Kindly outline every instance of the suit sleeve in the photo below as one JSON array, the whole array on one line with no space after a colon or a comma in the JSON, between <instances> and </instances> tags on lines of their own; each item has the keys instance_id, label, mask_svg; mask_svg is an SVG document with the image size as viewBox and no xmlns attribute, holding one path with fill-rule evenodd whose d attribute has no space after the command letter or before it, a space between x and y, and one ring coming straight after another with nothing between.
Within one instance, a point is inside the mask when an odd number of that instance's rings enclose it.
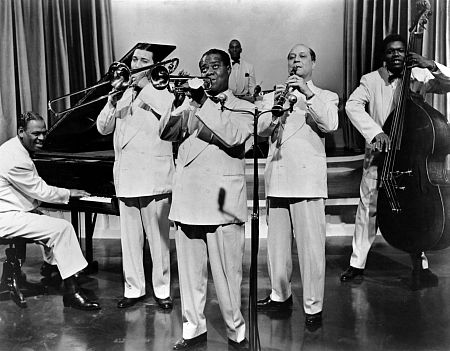
<instances>
[{"instance_id":1,"label":"suit sleeve","mask_svg":"<svg viewBox=\"0 0 450 351\"><path fill-rule=\"evenodd\" d=\"M254 67L253 65L250 66L249 79L249 93L252 94L254 93L254 90L256 86L256 79Z\"/></svg>"},{"instance_id":2,"label":"suit sleeve","mask_svg":"<svg viewBox=\"0 0 450 351\"><path fill-rule=\"evenodd\" d=\"M313 118L319 129L323 132L331 132L337 130L338 126L338 108L339 98L337 94L330 91L325 90L314 95L311 99L306 101L309 111L310 116Z\"/></svg>"},{"instance_id":3,"label":"suit sleeve","mask_svg":"<svg viewBox=\"0 0 450 351\"><path fill-rule=\"evenodd\" d=\"M278 124L278 118L274 121L272 117L272 113L265 113L259 116L257 130L259 136L263 137L267 137L271 136L274 130ZM263 96L263 98L261 106L261 110L268 110L272 108L274 104L274 93L270 93Z\"/></svg>"},{"instance_id":4,"label":"suit sleeve","mask_svg":"<svg viewBox=\"0 0 450 351\"><path fill-rule=\"evenodd\" d=\"M159 134L161 139L166 141L170 141L174 142L180 140L186 130L182 127L185 126L186 122L189 117L189 105L187 97L182 105L177 108L172 109L172 108L165 110L161 116L159 124Z\"/></svg>"},{"instance_id":5,"label":"suit sleeve","mask_svg":"<svg viewBox=\"0 0 450 351\"><path fill-rule=\"evenodd\" d=\"M234 147L245 143L246 140L252 135L253 127L253 118L250 113L223 111L211 100L207 99L201 108L196 111L196 116L208 129L212 133L210 138L215 137L223 145L228 148ZM237 109L241 108L244 109L246 108L238 106ZM252 110L248 109L249 112Z\"/></svg>"},{"instance_id":6,"label":"suit sleeve","mask_svg":"<svg viewBox=\"0 0 450 351\"><path fill-rule=\"evenodd\" d=\"M436 62L437 71L433 72L430 72L430 78L425 85L426 85L426 93L430 93L443 94L450 92L450 68Z\"/></svg>"},{"instance_id":7,"label":"suit sleeve","mask_svg":"<svg viewBox=\"0 0 450 351\"><path fill-rule=\"evenodd\" d=\"M348 117L357 130L360 132L365 139L367 143L370 143L377 134L383 132L382 127L378 125L366 111L366 106L370 100L370 88L367 80L364 75L361 79L360 84L349 97L345 109Z\"/></svg>"},{"instance_id":8,"label":"suit sleeve","mask_svg":"<svg viewBox=\"0 0 450 351\"><path fill-rule=\"evenodd\" d=\"M144 105L143 107L147 110L149 110L154 114L156 118L160 119L162 115L166 113L171 110L172 103L174 99L174 95L172 94L166 89L159 90L155 88L150 84L147 84L142 90L139 94L138 97Z\"/></svg>"},{"instance_id":9,"label":"suit sleeve","mask_svg":"<svg viewBox=\"0 0 450 351\"><path fill-rule=\"evenodd\" d=\"M70 196L70 190L67 189L50 186L39 176L31 160L28 162L20 162L14 167L9 170L7 174L7 178L12 185L23 193L30 197L40 201L52 203L68 203Z\"/></svg>"},{"instance_id":10,"label":"suit sleeve","mask_svg":"<svg viewBox=\"0 0 450 351\"><path fill-rule=\"evenodd\" d=\"M97 119L96 123L98 132L103 135L105 135L109 134L113 132L115 128L116 116L115 118L116 111L116 107L114 106L108 101L107 103L101 111Z\"/></svg>"}]
</instances>

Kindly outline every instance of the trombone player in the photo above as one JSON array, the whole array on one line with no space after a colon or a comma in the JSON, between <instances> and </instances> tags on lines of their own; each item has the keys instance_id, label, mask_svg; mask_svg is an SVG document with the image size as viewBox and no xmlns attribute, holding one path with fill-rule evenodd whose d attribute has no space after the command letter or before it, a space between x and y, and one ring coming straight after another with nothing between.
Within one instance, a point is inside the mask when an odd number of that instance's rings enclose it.
<instances>
[{"instance_id":1,"label":"trombone player","mask_svg":"<svg viewBox=\"0 0 450 351\"><path fill-rule=\"evenodd\" d=\"M114 142L115 160L113 172L116 195L119 201L122 255L124 280L124 296L117 304L118 308L128 308L146 297L146 290L143 259L144 232L148 241L153 263L152 278L154 299L163 310L170 310L173 306L170 291L169 221L168 217L171 199L171 186L174 167L171 142L163 141L159 138L158 128L160 116L172 106L173 96L167 89L158 90L154 88L147 77L148 70L133 74L130 78L131 84L122 94L116 92L116 85L97 119L97 129L103 135L114 133ZM132 70L153 64L154 46L150 44L140 43L136 47L132 57L131 66Z\"/></svg>"}]
</instances>

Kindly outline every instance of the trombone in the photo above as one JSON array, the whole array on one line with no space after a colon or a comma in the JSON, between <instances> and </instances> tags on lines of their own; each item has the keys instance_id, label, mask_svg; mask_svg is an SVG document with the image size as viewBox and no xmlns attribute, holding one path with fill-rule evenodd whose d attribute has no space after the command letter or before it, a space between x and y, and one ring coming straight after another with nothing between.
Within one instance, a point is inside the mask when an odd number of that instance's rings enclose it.
<instances>
[{"instance_id":1,"label":"trombone","mask_svg":"<svg viewBox=\"0 0 450 351\"><path fill-rule=\"evenodd\" d=\"M121 62L113 62L109 68L106 77L107 80L90 87L52 99L48 103L48 108L57 116L70 112L77 109L107 98L112 94L120 94L130 86L132 82L131 76L136 73L147 70L149 70L150 81L156 89L164 89L169 85L170 75L178 66L179 62L179 58L174 58L154 64L134 69L130 69L127 65ZM87 92L81 100L74 106L72 106L63 110L58 110L53 106L58 102L83 93ZM93 90L97 88L109 84L113 86L113 91L89 101L85 101Z\"/></svg>"}]
</instances>

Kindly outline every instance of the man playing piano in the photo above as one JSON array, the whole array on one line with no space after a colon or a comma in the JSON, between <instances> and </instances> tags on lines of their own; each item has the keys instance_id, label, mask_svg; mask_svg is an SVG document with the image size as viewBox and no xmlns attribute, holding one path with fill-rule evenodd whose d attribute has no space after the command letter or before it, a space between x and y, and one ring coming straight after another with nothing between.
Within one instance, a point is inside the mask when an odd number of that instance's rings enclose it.
<instances>
[{"instance_id":1,"label":"man playing piano","mask_svg":"<svg viewBox=\"0 0 450 351\"><path fill-rule=\"evenodd\" d=\"M132 306L145 297L146 291L143 258L144 232L147 237L153 263L152 277L154 298L162 309L171 309L173 304L170 296L169 215L170 205L172 176L174 169L172 150L172 143L160 139L158 129L160 116L172 106L173 96L168 90L157 90L150 84L146 75L148 71L143 71L133 75L131 84L119 98L117 94L111 94L107 103L97 118L97 130L104 135L114 132L115 161L114 166L114 184L119 203L123 268L125 284L124 297L118 303L119 309ZM154 48L152 44L141 43L137 45L132 57L131 69L136 69L153 64Z\"/></svg>"},{"instance_id":2,"label":"man playing piano","mask_svg":"<svg viewBox=\"0 0 450 351\"><path fill-rule=\"evenodd\" d=\"M40 213L37 209L41 201L53 203L68 203L70 197L80 197L90 195L82 190L61 188L50 186L40 177L30 156L42 148L47 130L44 120L39 114L32 112L25 112L19 120L18 136L10 139L0 146L0 238L12 238L21 237L34 240L48 248L46 258L48 263L56 265L63 280L66 291L63 297L64 306L85 310L100 310L99 304L88 299L80 290L74 275L85 268L87 264L79 245L73 226L66 220L47 216Z\"/></svg>"}]
</instances>

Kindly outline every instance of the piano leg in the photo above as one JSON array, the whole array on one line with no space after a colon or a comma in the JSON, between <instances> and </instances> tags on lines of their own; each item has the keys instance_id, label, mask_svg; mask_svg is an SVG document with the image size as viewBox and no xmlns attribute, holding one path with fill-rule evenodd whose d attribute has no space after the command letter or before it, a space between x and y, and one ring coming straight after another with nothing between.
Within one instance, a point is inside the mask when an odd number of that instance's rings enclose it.
<instances>
[{"instance_id":1,"label":"piano leg","mask_svg":"<svg viewBox=\"0 0 450 351\"><path fill-rule=\"evenodd\" d=\"M85 212L85 257L89 265L83 270L87 274L93 274L98 272L98 262L93 260L93 237L95 226L96 219L97 213L93 214L92 212ZM78 214L79 212L76 210L71 210L71 222L74 228L81 245L81 234L79 229Z\"/></svg>"},{"instance_id":2,"label":"piano leg","mask_svg":"<svg viewBox=\"0 0 450 351\"><path fill-rule=\"evenodd\" d=\"M88 273L98 273L98 262L93 260L93 237L95 226L97 215L97 213L85 212L85 241L86 259L88 262L88 267L84 270Z\"/></svg>"}]
</instances>

